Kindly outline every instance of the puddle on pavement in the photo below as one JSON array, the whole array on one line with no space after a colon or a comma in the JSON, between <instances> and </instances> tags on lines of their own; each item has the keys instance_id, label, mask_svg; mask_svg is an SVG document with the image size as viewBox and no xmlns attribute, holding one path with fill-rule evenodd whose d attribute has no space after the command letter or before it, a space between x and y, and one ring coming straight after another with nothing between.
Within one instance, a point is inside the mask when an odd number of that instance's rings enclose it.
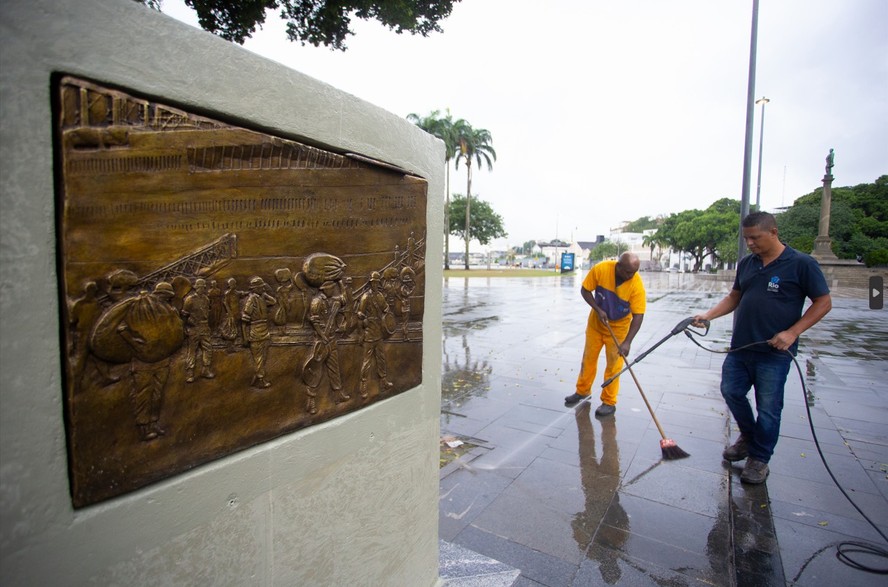
<instances>
[{"instance_id":1,"label":"puddle on pavement","mask_svg":"<svg viewBox=\"0 0 888 587\"><path fill-rule=\"evenodd\" d=\"M493 369L486 359L477 359L472 356L471 347L465 334L461 334L457 337L448 337L445 333L443 346L442 397L442 404L451 406L465 398L475 396L484 396L489 389L489 380ZM451 344L456 340L457 344Z\"/></svg>"},{"instance_id":2,"label":"puddle on pavement","mask_svg":"<svg viewBox=\"0 0 888 587\"><path fill-rule=\"evenodd\" d=\"M811 360L806 358L805 379L805 391L806 403L808 407L813 407L816 403L816 397L814 393L814 385L811 384L816 380L816 364Z\"/></svg>"}]
</instances>

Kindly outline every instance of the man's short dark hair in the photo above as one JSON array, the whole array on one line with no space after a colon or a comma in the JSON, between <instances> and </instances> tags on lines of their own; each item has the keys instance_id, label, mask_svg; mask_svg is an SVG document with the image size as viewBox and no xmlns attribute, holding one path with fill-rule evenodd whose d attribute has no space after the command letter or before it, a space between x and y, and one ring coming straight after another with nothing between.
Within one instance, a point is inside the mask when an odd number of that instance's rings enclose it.
<instances>
[{"instance_id":1,"label":"man's short dark hair","mask_svg":"<svg viewBox=\"0 0 888 587\"><path fill-rule=\"evenodd\" d=\"M769 230L777 227L776 219L772 214L762 211L749 213L742 221L741 226L746 228L757 227L765 230Z\"/></svg>"}]
</instances>

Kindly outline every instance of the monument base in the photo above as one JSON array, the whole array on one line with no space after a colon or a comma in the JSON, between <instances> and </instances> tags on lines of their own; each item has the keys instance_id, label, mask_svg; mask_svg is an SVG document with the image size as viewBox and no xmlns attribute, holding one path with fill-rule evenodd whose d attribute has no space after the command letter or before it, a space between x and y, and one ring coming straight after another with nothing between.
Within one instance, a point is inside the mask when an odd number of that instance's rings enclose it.
<instances>
[{"instance_id":1,"label":"monument base","mask_svg":"<svg viewBox=\"0 0 888 587\"><path fill-rule=\"evenodd\" d=\"M882 268L869 268L864 265L853 260L838 259L826 260L817 259L830 288L854 288L867 289L870 276L881 276L888 281L888 269Z\"/></svg>"},{"instance_id":2,"label":"monument base","mask_svg":"<svg viewBox=\"0 0 888 587\"><path fill-rule=\"evenodd\" d=\"M831 239L827 236L819 236L815 238L814 249L811 254L811 256L818 260L831 261L837 261L839 260L833 252L831 248Z\"/></svg>"}]
</instances>

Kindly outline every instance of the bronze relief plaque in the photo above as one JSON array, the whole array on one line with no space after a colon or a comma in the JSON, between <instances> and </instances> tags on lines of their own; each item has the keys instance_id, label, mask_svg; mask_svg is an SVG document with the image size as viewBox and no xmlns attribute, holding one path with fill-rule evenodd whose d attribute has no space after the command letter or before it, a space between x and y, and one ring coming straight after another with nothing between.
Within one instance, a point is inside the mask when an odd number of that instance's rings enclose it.
<instances>
[{"instance_id":1,"label":"bronze relief plaque","mask_svg":"<svg viewBox=\"0 0 888 587\"><path fill-rule=\"evenodd\" d=\"M199 115L130 92L71 77L55 79L60 298L63 310L64 392L72 501L76 508L100 502L270 439L360 409L421 384L427 181L395 168L356 155L340 154Z\"/></svg>"}]
</instances>

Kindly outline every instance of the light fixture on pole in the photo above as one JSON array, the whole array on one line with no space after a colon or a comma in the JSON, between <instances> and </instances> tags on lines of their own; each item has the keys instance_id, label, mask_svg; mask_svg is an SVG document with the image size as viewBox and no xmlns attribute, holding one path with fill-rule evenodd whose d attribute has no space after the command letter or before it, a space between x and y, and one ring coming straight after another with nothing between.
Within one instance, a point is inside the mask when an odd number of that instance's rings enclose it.
<instances>
[{"instance_id":1,"label":"light fixture on pole","mask_svg":"<svg viewBox=\"0 0 888 587\"><path fill-rule=\"evenodd\" d=\"M761 211L760 201L761 183L762 159L763 135L764 123L765 106L770 100L764 96L755 102L756 105L761 104L762 108L761 118L759 151L757 180L756 203L756 211Z\"/></svg>"}]
</instances>

